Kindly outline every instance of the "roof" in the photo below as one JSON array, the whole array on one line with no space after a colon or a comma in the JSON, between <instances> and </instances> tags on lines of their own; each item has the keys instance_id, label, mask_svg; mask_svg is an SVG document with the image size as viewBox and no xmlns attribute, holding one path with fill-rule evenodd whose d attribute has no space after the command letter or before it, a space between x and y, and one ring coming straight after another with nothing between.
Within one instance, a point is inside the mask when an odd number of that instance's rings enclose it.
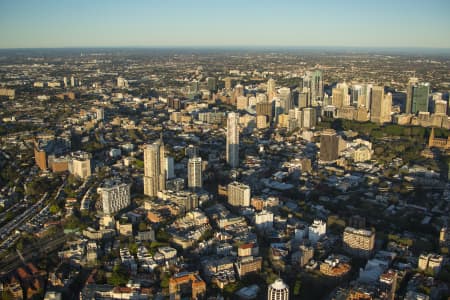
<instances>
[{"instance_id":1,"label":"roof","mask_svg":"<svg viewBox=\"0 0 450 300\"><path fill-rule=\"evenodd\" d=\"M270 285L270 288L278 290L288 289L289 287L285 284L281 278L280 278L275 281L275 282Z\"/></svg>"}]
</instances>

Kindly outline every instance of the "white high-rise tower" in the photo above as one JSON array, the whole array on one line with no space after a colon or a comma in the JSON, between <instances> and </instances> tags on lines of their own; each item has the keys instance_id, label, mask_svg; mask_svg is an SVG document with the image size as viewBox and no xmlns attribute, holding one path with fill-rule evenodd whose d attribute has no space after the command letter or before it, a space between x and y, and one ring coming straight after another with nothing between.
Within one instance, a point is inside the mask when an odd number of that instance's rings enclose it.
<instances>
[{"instance_id":1,"label":"white high-rise tower","mask_svg":"<svg viewBox=\"0 0 450 300\"><path fill-rule=\"evenodd\" d=\"M228 164L233 168L237 168L239 164L239 113L229 112L227 120L227 129L226 152L226 159Z\"/></svg>"},{"instance_id":2,"label":"white high-rise tower","mask_svg":"<svg viewBox=\"0 0 450 300\"><path fill-rule=\"evenodd\" d=\"M192 189L202 188L202 161L201 157L194 157L189 159L188 164L188 187Z\"/></svg>"},{"instance_id":3,"label":"white high-rise tower","mask_svg":"<svg viewBox=\"0 0 450 300\"><path fill-rule=\"evenodd\" d=\"M275 282L268 286L268 300L289 300L289 287L285 284L281 278L280 278L275 281Z\"/></svg>"},{"instance_id":4,"label":"white high-rise tower","mask_svg":"<svg viewBox=\"0 0 450 300\"><path fill-rule=\"evenodd\" d=\"M144 195L155 197L159 191L165 190L165 181L166 177L165 164L165 149L163 141L161 136L161 139L149 145L146 145L144 149Z\"/></svg>"}]
</instances>

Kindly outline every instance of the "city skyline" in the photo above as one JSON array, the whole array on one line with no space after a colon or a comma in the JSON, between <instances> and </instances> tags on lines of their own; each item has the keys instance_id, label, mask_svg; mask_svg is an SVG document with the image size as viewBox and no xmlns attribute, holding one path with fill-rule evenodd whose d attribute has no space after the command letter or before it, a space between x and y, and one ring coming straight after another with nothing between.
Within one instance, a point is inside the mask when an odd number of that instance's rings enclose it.
<instances>
[{"instance_id":1,"label":"city skyline","mask_svg":"<svg viewBox=\"0 0 450 300\"><path fill-rule=\"evenodd\" d=\"M445 13L450 7L450 3L442 0L424 1L397 1L393 3L386 0L374 2L356 3L350 0L340 1L323 1L319 3L291 3L285 0L274 3L267 1L225 2L197 1L193 3L185 3L177 0L168 2L146 1L97 1L93 2L84 0L75 2L50 0L42 2L11 1L0 4L0 48L59 48L82 47L237 47L241 46L260 47L336 47L379 48L450 48L450 22Z\"/></svg>"}]
</instances>

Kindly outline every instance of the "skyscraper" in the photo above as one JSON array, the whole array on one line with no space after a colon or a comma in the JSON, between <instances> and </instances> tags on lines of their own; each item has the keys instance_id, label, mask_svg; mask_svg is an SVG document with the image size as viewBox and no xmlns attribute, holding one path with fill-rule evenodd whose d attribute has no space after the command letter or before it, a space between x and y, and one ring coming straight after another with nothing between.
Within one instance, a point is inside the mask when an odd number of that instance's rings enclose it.
<instances>
[{"instance_id":1,"label":"skyscraper","mask_svg":"<svg viewBox=\"0 0 450 300\"><path fill-rule=\"evenodd\" d=\"M359 95L358 100L358 107L364 107L368 109L370 109L371 105L371 94L373 86L372 84L366 84L362 86L362 88L361 95Z\"/></svg>"},{"instance_id":2,"label":"skyscraper","mask_svg":"<svg viewBox=\"0 0 450 300\"><path fill-rule=\"evenodd\" d=\"M207 77L206 79L207 87L209 91L216 91L217 89L217 81L215 77Z\"/></svg>"},{"instance_id":3,"label":"skyscraper","mask_svg":"<svg viewBox=\"0 0 450 300\"><path fill-rule=\"evenodd\" d=\"M359 102L359 98L362 96L363 88L361 85L352 85L350 93L351 95L350 100L350 104L354 106L358 106Z\"/></svg>"},{"instance_id":4,"label":"skyscraper","mask_svg":"<svg viewBox=\"0 0 450 300\"><path fill-rule=\"evenodd\" d=\"M280 278L275 281L275 282L268 286L268 300L289 300L289 289L288 285L285 284L281 278Z\"/></svg>"},{"instance_id":5,"label":"skyscraper","mask_svg":"<svg viewBox=\"0 0 450 300\"><path fill-rule=\"evenodd\" d=\"M326 162L328 162L333 161L337 159L339 155L339 138L337 135L335 130L331 129L326 129L321 133L320 142L320 160Z\"/></svg>"},{"instance_id":6,"label":"skyscraper","mask_svg":"<svg viewBox=\"0 0 450 300\"><path fill-rule=\"evenodd\" d=\"M233 82L233 79L229 77L227 77L223 79L225 85L225 89L228 91L231 91Z\"/></svg>"},{"instance_id":7,"label":"skyscraper","mask_svg":"<svg viewBox=\"0 0 450 300\"><path fill-rule=\"evenodd\" d=\"M430 91L430 87L429 83L418 83L412 87L412 104L411 111L414 115L415 114L419 112L428 112L429 96Z\"/></svg>"},{"instance_id":8,"label":"skyscraper","mask_svg":"<svg viewBox=\"0 0 450 300\"><path fill-rule=\"evenodd\" d=\"M337 108L342 108L344 105L344 91L341 89L337 87L332 89L332 105L336 107Z\"/></svg>"},{"instance_id":9,"label":"skyscraper","mask_svg":"<svg viewBox=\"0 0 450 300\"><path fill-rule=\"evenodd\" d=\"M239 163L239 114L234 112L229 112L227 119L227 130L226 153L226 159L228 164L233 168L238 167Z\"/></svg>"},{"instance_id":10,"label":"skyscraper","mask_svg":"<svg viewBox=\"0 0 450 300\"><path fill-rule=\"evenodd\" d=\"M332 104L337 108L341 108L349 105L349 98L348 94L349 88L348 90L348 86L345 82L343 83L339 83L332 91Z\"/></svg>"},{"instance_id":11,"label":"skyscraper","mask_svg":"<svg viewBox=\"0 0 450 300\"><path fill-rule=\"evenodd\" d=\"M268 100L271 101L275 95L275 87L276 83L274 79L272 79L272 78L268 80L267 85L267 92Z\"/></svg>"},{"instance_id":12,"label":"skyscraper","mask_svg":"<svg viewBox=\"0 0 450 300\"><path fill-rule=\"evenodd\" d=\"M188 160L188 187L192 189L202 188L202 161L201 157L193 157Z\"/></svg>"},{"instance_id":13,"label":"skyscraper","mask_svg":"<svg viewBox=\"0 0 450 300\"><path fill-rule=\"evenodd\" d=\"M310 105L310 100L309 102L310 94L309 89L305 87L299 92L298 97L298 108L302 108L309 107Z\"/></svg>"},{"instance_id":14,"label":"skyscraper","mask_svg":"<svg viewBox=\"0 0 450 300\"><path fill-rule=\"evenodd\" d=\"M376 123L383 123L390 122L391 120L392 94L384 95L384 87L380 86L374 86L372 89L371 99L370 120Z\"/></svg>"},{"instance_id":15,"label":"skyscraper","mask_svg":"<svg viewBox=\"0 0 450 300\"><path fill-rule=\"evenodd\" d=\"M160 140L159 140L150 145L146 145L144 149L144 195L155 197L159 191L165 190L165 181L166 177L165 172L165 149L163 141L161 136Z\"/></svg>"},{"instance_id":16,"label":"skyscraper","mask_svg":"<svg viewBox=\"0 0 450 300\"><path fill-rule=\"evenodd\" d=\"M261 102L256 104L256 114L259 115L263 115L268 117L269 119L272 118L272 103L268 102Z\"/></svg>"},{"instance_id":17,"label":"skyscraper","mask_svg":"<svg viewBox=\"0 0 450 300\"><path fill-rule=\"evenodd\" d=\"M323 74L321 70L315 70L311 75L310 85L311 93L311 98L313 103L316 104L318 102L323 100L323 92L324 94L323 85Z\"/></svg>"},{"instance_id":18,"label":"skyscraper","mask_svg":"<svg viewBox=\"0 0 450 300\"><path fill-rule=\"evenodd\" d=\"M316 111L315 108L309 107L302 109L303 114L302 121L302 128L306 128L308 129L314 127L316 124L317 119L316 115Z\"/></svg>"},{"instance_id":19,"label":"skyscraper","mask_svg":"<svg viewBox=\"0 0 450 300\"><path fill-rule=\"evenodd\" d=\"M166 179L171 179L175 178L174 167L174 158L170 156L166 156L164 159L164 170L166 177Z\"/></svg>"},{"instance_id":20,"label":"skyscraper","mask_svg":"<svg viewBox=\"0 0 450 300\"><path fill-rule=\"evenodd\" d=\"M383 99L383 101L381 109L381 122L384 123L388 123L392 121L391 113L392 111L392 106L393 98L392 93L387 93Z\"/></svg>"},{"instance_id":21,"label":"skyscraper","mask_svg":"<svg viewBox=\"0 0 450 300\"><path fill-rule=\"evenodd\" d=\"M290 88L286 87L285 87L278 89L278 95L277 95L280 100L281 107L282 111L280 111L284 114L288 114L289 110L293 108L294 105L293 104L292 94Z\"/></svg>"},{"instance_id":22,"label":"skyscraper","mask_svg":"<svg viewBox=\"0 0 450 300\"><path fill-rule=\"evenodd\" d=\"M418 84L418 78L414 77L411 77L408 82L407 87L407 94L405 108L405 112L406 114L410 114L412 111L412 105L413 91L413 87Z\"/></svg>"}]
</instances>

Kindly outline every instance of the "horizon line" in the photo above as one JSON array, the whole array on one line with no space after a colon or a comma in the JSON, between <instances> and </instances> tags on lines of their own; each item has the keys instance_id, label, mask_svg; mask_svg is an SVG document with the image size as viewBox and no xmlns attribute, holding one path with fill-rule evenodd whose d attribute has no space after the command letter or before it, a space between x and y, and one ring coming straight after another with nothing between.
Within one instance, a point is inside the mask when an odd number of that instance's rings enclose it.
<instances>
[{"instance_id":1,"label":"horizon line","mask_svg":"<svg viewBox=\"0 0 450 300\"><path fill-rule=\"evenodd\" d=\"M316 50L325 49L346 49L350 50L354 49L375 50L445 50L450 51L450 47L441 47L413 46L415 47L407 46L349 46L343 45L339 46L335 45L241 45L235 44L237 45L139 45L121 46L117 45L93 46L66 46L32 47L0 47L0 50L49 50L56 49L54 50L65 49L231 49L229 48L236 49L274 49L312 49Z\"/></svg>"}]
</instances>

